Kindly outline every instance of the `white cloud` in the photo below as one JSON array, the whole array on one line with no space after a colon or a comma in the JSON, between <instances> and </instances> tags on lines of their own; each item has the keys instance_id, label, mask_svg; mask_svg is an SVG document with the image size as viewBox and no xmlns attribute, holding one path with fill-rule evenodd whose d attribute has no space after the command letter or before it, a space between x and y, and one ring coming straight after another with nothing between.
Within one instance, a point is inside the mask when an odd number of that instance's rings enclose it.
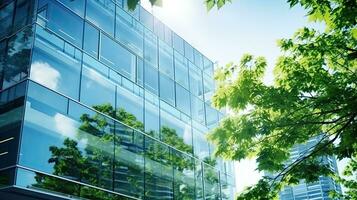
<instances>
[{"instance_id":1,"label":"white cloud","mask_svg":"<svg viewBox=\"0 0 357 200\"><path fill-rule=\"evenodd\" d=\"M61 74L55 69L45 62L34 62L31 66L31 79L52 89L56 90L58 89L58 85L61 78Z\"/></svg>"},{"instance_id":2,"label":"white cloud","mask_svg":"<svg viewBox=\"0 0 357 200\"><path fill-rule=\"evenodd\" d=\"M71 139L75 138L77 131L76 124L75 126L75 121L61 114L57 113L56 113L54 117L55 128L57 132L66 137L73 138Z\"/></svg>"}]
</instances>

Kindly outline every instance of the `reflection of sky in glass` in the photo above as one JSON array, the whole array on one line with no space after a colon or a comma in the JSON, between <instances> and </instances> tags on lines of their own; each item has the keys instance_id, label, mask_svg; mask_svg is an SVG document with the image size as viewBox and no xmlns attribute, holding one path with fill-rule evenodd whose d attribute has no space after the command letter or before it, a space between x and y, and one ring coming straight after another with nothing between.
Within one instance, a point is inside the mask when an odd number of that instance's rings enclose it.
<instances>
[{"instance_id":1,"label":"reflection of sky in glass","mask_svg":"<svg viewBox=\"0 0 357 200\"><path fill-rule=\"evenodd\" d=\"M45 62L34 62L31 66L31 79L50 88L54 90L57 90L58 88L58 84L61 78L61 76L59 72L47 63Z\"/></svg>"}]
</instances>

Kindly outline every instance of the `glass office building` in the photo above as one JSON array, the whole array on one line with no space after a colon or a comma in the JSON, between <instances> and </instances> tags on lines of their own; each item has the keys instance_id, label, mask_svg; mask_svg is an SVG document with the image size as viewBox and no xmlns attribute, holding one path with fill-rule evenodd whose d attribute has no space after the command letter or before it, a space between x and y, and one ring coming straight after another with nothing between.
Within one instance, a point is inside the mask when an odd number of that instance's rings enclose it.
<instances>
[{"instance_id":1,"label":"glass office building","mask_svg":"<svg viewBox=\"0 0 357 200\"><path fill-rule=\"evenodd\" d=\"M294 186L288 186L283 189L279 194L280 200L333 200L329 196L330 191L335 191L341 194L341 188L339 184L335 182L332 178L324 176L320 176L318 181L311 183L307 183L303 180L300 181L300 183ZM294 146L291 151L291 155L290 159L288 163L291 163L298 158L303 154L311 150L313 146L315 146L322 138L322 134L321 136L315 137L309 140L306 144L302 144ZM338 174L338 170L336 160L334 157L330 156L320 157L321 163L328 165L332 171Z\"/></svg>"},{"instance_id":2,"label":"glass office building","mask_svg":"<svg viewBox=\"0 0 357 200\"><path fill-rule=\"evenodd\" d=\"M126 0L0 0L0 199L22 200L45 199L86 199L101 200L124 199L234 199L234 176L232 163L213 157L214 146L207 142L205 134L217 125L223 114L210 106L214 87L212 62L160 21L140 6L133 10L128 10Z\"/></svg>"}]
</instances>

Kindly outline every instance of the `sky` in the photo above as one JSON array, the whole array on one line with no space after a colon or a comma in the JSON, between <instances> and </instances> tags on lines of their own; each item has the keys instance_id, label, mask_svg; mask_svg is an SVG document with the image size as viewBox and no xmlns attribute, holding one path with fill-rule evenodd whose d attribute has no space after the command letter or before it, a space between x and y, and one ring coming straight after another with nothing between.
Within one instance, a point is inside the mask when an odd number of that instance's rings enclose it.
<instances>
[{"instance_id":1,"label":"sky","mask_svg":"<svg viewBox=\"0 0 357 200\"><path fill-rule=\"evenodd\" d=\"M273 82L272 70L280 51L276 44L278 39L286 38L290 38L296 30L309 24L305 11L300 7L290 8L285 0L233 0L222 8L220 10L214 9L208 12L204 4L204 0L163 0L163 7L151 7L147 0L143 0L142 5L160 19L175 32L206 56L221 66L229 62L238 62L243 54L248 53L257 56L263 56L267 59L268 67L265 77L265 83L270 84ZM245 187L254 184L262 176L255 170L256 165L254 160L245 160L235 164L237 191L241 191Z\"/></svg>"}]
</instances>

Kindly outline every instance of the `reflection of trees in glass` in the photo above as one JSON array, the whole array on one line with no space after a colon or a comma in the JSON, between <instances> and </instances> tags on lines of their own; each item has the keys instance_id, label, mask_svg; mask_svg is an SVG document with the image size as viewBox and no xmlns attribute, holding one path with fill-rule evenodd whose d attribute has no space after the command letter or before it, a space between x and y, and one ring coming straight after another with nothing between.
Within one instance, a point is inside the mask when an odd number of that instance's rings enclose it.
<instances>
[{"instance_id":1,"label":"reflection of trees in glass","mask_svg":"<svg viewBox=\"0 0 357 200\"><path fill-rule=\"evenodd\" d=\"M142 163L140 163L136 166L128 166L125 160L115 159L122 149L135 149L134 154L143 156L143 137L142 135L120 124L114 124L114 121L100 114L95 114L91 116L88 114L82 114L80 118L81 125L79 126L76 141L71 138L66 138L63 143L63 147L51 146L49 149L52 155L48 162L53 164L53 174L73 180L109 189L113 189L113 171L118 170L126 175L118 177L123 187L129 185L127 189L133 194L137 195L142 198L143 192L143 183L139 176L144 173ZM192 177L195 165L192 158L182 153L169 148L165 145L152 139L147 139L153 141L146 143L145 150L145 156L154 165L159 163L166 166L171 170L170 175L175 169L175 195L175 199L192 199L194 194L195 186L193 176L191 184L185 182L185 177L180 177L186 173ZM36 176L37 184L32 186L70 195L95 199L114 199L105 192L76 184L70 186L62 183L63 181L59 179L38 174ZM143 132L144 128L144 124L136 119L134 115L127 112L122 108L115 110L110 104L96 105L92 108ZM161 134L162 141L186 153L192 153L192 146L184 143L183 139L179 137L175 130L168 127L161 127ZM153 178L159 180L161 177L153 170L147 170L145 176L148 179ZM146 191L154 191L150 184ZM127 139L137 137L134 135L140 135L142 138L134 139ZM149 131L149 135L155 134L154 131ZM114 149L114 143L119 145ZM114 130L117 131L114 135Z\"/></svg>"}]
</instances>

